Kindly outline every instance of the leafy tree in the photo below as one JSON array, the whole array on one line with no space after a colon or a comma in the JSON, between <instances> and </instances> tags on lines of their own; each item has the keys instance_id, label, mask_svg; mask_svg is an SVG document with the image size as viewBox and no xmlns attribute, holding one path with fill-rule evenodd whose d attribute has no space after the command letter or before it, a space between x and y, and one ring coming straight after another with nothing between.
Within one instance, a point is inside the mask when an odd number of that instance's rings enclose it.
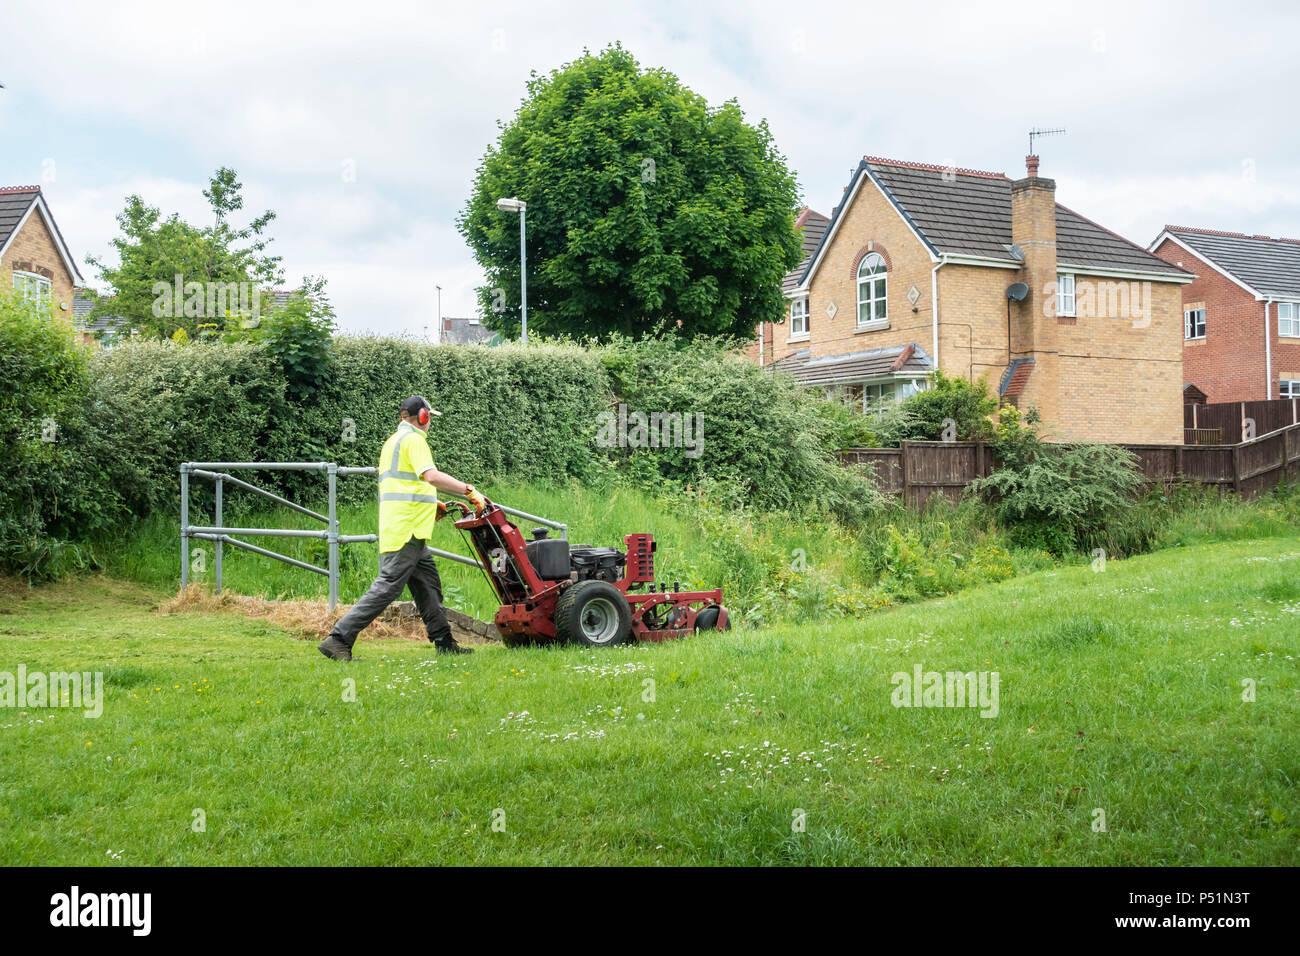
<instances>
[{"instance_id":1,"label":"leafy tree","mask_svg":"<svg viewBox=\"0 0 1300 956\"><path fill-rule=\"evenodd\" d=\"M300 402L312 398L328 381L333 370L332 336L335 329L335 312L325 292L326 279L307 276L302 287L291 294L285 304L265 314L249 333L233 332L228 338L246 337L262 344L275 359L285 376L289 398Z\"/></svg>"},{"instance_id":2,"label":"leafy tree","mask_svg":"<svg viewBox=\"0 0 1300 956\"><path fill-rule=\"evenodd\" d=\"M516 215L495 208L499 198L516 197L527 202L528 316L530 332L602 337L615 332L634 337L679 329L682 335L731 334L752 337L755 323L784 314L780 277L798 262L801 243L792 225L798 187L764 122L749 126L734 99L714 108L664 69L644 69L617 43L595 56L589 53L545 76L532 75L522 107L484 157L457 226L488 275L478 294L490 328L515 336L519 329L519 228Z\"/></svg>"},{"instance_id":3,"label":"leafy tree","mask_svg":"<svg viewBox=\"0 0 1300 956\"><path fill-rule=\"evenodd\" d=\"M93 315L119 315L148 337L171 338L182 329L191 340L206 330L217 331L229 323L231 308L216 316L207 314L207 284L251 283L249 287L275 285L283 280L279 257L266 254L270 239L264 232L276 213L268 210L240 228L231 219L243 206L242 188L233 169L219 168L203 192L213 212L213 224L201 227L183 221L176 213L164 218L158 208L146 204L139 195L130 195L117 219L122 234L111 241L119 262L114 267L91 255L87 260L112 289L111 295L97 300ZM188 314L184 283L205 283L202 314ZM181 276L183 296L178 300L169 291L168 308L154 309L159 298L158 283L174 290L177 275Z\"/></svg>"}]
</instances>

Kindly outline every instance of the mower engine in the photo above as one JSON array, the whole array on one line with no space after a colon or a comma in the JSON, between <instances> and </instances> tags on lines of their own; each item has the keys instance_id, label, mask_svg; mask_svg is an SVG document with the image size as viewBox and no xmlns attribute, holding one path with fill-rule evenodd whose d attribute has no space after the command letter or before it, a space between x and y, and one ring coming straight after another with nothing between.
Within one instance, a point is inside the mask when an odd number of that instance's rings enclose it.
<instances>
[{"instance_id":1,"label":"mower engine","mask_svg":"<svg viewBox=\"0 0 1300 956\"><path fill-rule=\"evenodd\" d=\"M492 504L479 516L460 506L463 517L455 523L478 559L501 604L494 621L506 646L557 641L593 646L608 646L635 640L660 641L682 637L700 630L727 630L730 626L720 589L708 591L680 591L676 586L655 588L654 542L651 534L626 535L624 552L612 547L573 545L563 538L550 538L545 528L536 529L527 541L499 506Z\"/></svg>"}]
</instances>

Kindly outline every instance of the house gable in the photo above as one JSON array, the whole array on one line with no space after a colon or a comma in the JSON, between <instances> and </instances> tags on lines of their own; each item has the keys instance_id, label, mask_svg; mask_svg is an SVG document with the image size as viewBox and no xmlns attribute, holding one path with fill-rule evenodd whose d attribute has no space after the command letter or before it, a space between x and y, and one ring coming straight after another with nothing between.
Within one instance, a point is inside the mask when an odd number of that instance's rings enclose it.
<instances>
[{"instance_id":1,"label":"house gable","mask_svg":"<svg viewBox=\"0 0 1300 956\"><path fill-rule=\"evenodd\" d=\"M1216 230L1167 225L1150 245L1154 253L1169 261L1180 262L1198 272L1195 282L1182 288L1182 310L1203 310L1204 333L1184 341L1184 381L1195 386L1211 403L1259 400L1280 397L1280 382L1300 379L1300 336L1282 334L1279 302L1300 301L1300 294L1278 294L1300 282L1300 243Z\"/></svg>"},{"instance_id":2,"label":"house gable","mask_svg":"<svg viewBox=\"0 0 1300 956\"><path fill-rule=\"evenodd\" d=\"M50 280L52 298L58 311L71 315L74 303L74 288L81 280L81 276L38 187L0 187L0 277L7 288L12 288L14 272L36 274Z\"/></svg>"},{"instance_id":3,"label":"house gable","mask_svg":"<svg viewBox=\"0 0 1300 956\"><path fill-rule=\"evenodd\" d=\"M832 216L831 225L802 278L799 289L809 294L811 358L922 343L931 343L934 331L931 304L933 254L921 235L863 165ZM858 328L858 268L864 257L875 253L886 263L887 327ZM916 302L909 300L909 290L916 288Z\"/></svg>"},{"instance_id":4,"label":"house gable","mask_svg":"<svg viewBox=\"0 0 1300 956\"><path fill-rule=\"evenodd\" d=\"M1267 298L1300 298L1300 240L1247 235L1225 231L1166 225L1149 247L1153 252L1166 243L1171 243L1194 256L1260 300Z\"/></svg>"},{"instance_id":5,"label":"house gable","mask_svg":"<svg viewBox=\"0 0 1300 956\"><path fill-rule=\"evenodd\" d=\"M38 186L0 187L0 263L4 263L4 258L20 241L42 242L42 238L32 235L29 230L38 230L44 234L43 240L51 246L66 271L66 278L70 285L84 281Z\"/></svg>"}]
</instances>

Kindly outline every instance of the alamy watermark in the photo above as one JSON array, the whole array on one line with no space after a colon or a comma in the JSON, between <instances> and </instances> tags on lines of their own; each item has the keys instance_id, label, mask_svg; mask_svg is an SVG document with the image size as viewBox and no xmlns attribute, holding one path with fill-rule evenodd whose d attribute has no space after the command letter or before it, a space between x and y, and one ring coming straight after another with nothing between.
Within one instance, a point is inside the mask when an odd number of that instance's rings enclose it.
<instances>
[{"instance_id":1,"label":"alamy watermark","mask_svg":"<svg viewBox=\"0 0 1300 956\"><path fill-rule=\"evenodd\" d=\"M979 708L981 718L993 718L999 714L999 672L924 671L919 662L911 674L900 672L893 673L890 683L895 686L890 699L895 708L910 707L958 707Z\"/></svg>"},{"instance_id":2,"label":"alamy watermark","mask_svg":"<svg viewBox=\"0 0 1300 956\"><path fill-rule=\"evenodd\" d=\"M704 447L704 413L660 412L629 412L627 405L620 402L617 412L605 410L597 416L598 426L596 445L606 448L682 448L686 458L696 459L702 455Z\"/></svg>"},{"instance_id":3,"label":"alamy watermark","mask_svg":"<svg viewBox=\"0 0 1300 956\"><path fill-rule=\"evenodd\" d=\"M1138 282L1096 281L1074 276L1069 283L1049 282L1042 287L1044 317L1075 318L1102 318L1117 319L1131 322L1133 329L1150 327L1153 313L1152 283L1148 281Z\"/></svg>"},{"instance_id":4,"label":"alamy watermark","mask_svg":"<svg viewBox=\"0 0 1300 956\"><path fill-rule=\"evenodd\" d=\"M131 929L134 936L148 936L151 931L151 892L98 893L81 891L79 886L72 885L69 892L53 894L50 899L51 910L49 921L52 927L118 927Z\"/></svg>"},{"instance_id":5,"label":"alamy watermark","mask_svg":"<svg viewBox=\"0 0 1300 956\"><path fill-rule=\"evenodd\" d=\"M0 670L0 707L33 708L83 708L85 718L99 718L103 711L103 672L55 672L27 671L25 665L20 664L16 673Z\"/></svg>"}]
</instances>

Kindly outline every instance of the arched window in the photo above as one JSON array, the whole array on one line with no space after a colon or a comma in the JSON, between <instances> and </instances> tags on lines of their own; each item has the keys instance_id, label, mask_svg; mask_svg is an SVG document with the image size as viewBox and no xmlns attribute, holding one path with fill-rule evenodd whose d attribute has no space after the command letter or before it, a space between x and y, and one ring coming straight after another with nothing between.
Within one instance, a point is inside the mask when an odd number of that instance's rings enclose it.
<instances>
[{"instance_id":1,"label":"arched window","mask_svg":"<svg viewBox=\"0 0 1300 956\"><path fill-rule=\"evenodd\" d=\"M857 323L859 327L880 325L881 328L887 325L887 313L886 294L887 282L885 260L878 253L870 253L861 260L857 275L857 302L858 306Z\"/></svg>"}]
</instances>

